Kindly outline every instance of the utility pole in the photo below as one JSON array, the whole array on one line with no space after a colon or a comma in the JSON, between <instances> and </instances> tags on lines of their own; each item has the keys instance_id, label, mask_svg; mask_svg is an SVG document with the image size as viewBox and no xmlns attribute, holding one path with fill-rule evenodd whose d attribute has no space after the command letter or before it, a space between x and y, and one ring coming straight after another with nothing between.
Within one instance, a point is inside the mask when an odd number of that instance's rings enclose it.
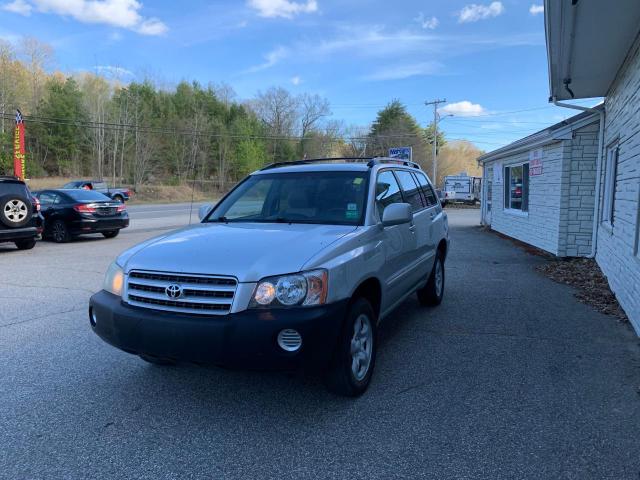
<instances>
[{"instance_id":1,"label":"utility pole","mask_svg":"<svg viewBox=\"0 0 640 480\"><path fill-rule=\"evenodd\" d=\"M438 126L438 104L446 103L446 99L436 99L436 100L425 102L425 105L428 106L433 105L434 111L434 138L432 143L433 145L433 176L432 180L433 184L437 186L437 148Z\"/></svg>"}]
</instances>

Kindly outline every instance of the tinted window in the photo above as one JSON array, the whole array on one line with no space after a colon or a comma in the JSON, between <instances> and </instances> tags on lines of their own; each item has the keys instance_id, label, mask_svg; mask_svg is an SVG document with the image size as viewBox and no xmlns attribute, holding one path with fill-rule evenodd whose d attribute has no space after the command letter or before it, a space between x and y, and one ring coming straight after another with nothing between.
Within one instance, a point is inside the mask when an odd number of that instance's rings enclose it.
<instances>
[{"instance_id":1,"label":"tinted window","mask_svg":"<svg viewBox=\"0 0 640 480\"><path fill-rule=\"evenodd\" d=\"M69 190L64 192L66 195L76 201L84 202L97 201L110 201L110 198L98 192L87 190Z\"/></svg>"},{"instance_id":2,"label":"tinted window","mask_svg":"<svg viewBox=\"0 0 640 480\"><path fill-rule=\"evenodd\" d=\"M422 173L416 172L414 174L416 177L426 199L427 206L433 206L439 203L439 201L432 187L428 181L426 176ZM441 196L444 197L444 195Z\"/></svg>"},{"instance_id":3,"label":"tinted window","mask_svg":"<svg viewBox=\"0 0 640 480\"><path fill-rule=\"evenodd\" d=\"M251 176L234 190L216 209L208 221L278 223L294 223L359 225L363 221L366 202L368 171L343 171L339 172L266 173Z\"/></svg>"},{"instance_id":4,"label":"tinted window","mask_svg":"<svg viewBox=\"0 0 640 480\"><path fill-rule=\"evenodd\" d=\"M69 189L78 188L81 184L81 182L77 182L70 182L66 184L61 188L65 189Z\"/></svg>"},{"instance_id":5,"label":"tinted window","mask_svg":"<svg viewBox=\"0 0 640 480\"><path fill-rule=\"evenodd\" d=\"M379 212L381 218L385 208L392 203L403 203L403 198L398 183L393 173L389 170L379 173L376 184L376 202Z\"/></svg>"},{"instance_id":6,"label":"tinted window","mask_svg":"<svg viewBox=\"0 0 640 480\"><path fill-rule=\"evenodd\" d=\"M414 211L424 208L422 196L419 188L410 172L406 171L398 170L396 174L400 182L404 195L405 201L411 205Z\"/></svg>"},{"instance_id":7,"label":"tinted window","mask_svg":"<svg viewBox=\"0 0 640 480\"><path fill-rule=\"evenodd\" d=\"M0 195L10 194L14 194L19 195L23 197L29 198L29 193L26 186L22 182L6 181L2 181L0 184Z\"/></svg>"},{"instance_id":8,"label":"tinted window","mask_svg":"<svg viewBox=\"0 0 640 480\"><path fill-rule=\"evenodd\" d=\"M54 204L58 198L58 196L52 193L46 192L39 194L39 199L43 207L45 206L49 206Z\"/></svg>"}]
</instances>

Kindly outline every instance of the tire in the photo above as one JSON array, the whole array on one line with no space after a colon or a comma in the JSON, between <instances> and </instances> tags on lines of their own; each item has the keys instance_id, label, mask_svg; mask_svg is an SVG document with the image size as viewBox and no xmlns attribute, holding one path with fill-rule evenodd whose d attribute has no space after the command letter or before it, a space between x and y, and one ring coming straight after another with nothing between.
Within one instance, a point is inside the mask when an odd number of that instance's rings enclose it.
<instances>
[{"instance_id":1,"label":"tire","mask_svg":"<svg viewBox=\"0 0 640 480\"><path fill-rule=\"evenodd\" d=\"M172 366L176 365L176 362L172 360L155 357L142 354L138 356L144 361L151 364L158 366Z\"/></svg>"},{"instance_id":2,"label":"tire","mask_svg":"<svg viewBox=\"0 0 640 480\"><path fill-rule=\"evenodd\" d=\"M118 236L120 231L118 230L114 230L112 231L102 232L102 235L106 238L108 239L117 237Z\"/></svg>"},{"instance_id":3,"label":"tire","mask_svg":"<svg viewBox=\"0 0 640 480\"><path fill-rule=\"evenodd\" d=\"M36 240L34 239L23 239L25 240L21 240L14 242L16 246L19 250L29 250L34 248L36 244Z\"/></svg>"},{"instance_id":4,"label":"tire","mask_svg":"<svg viewBox=\"0 0 640 480\"><path fill-rule=\"evenodd\" d=\"M31 200L28 199L20 195L12 194L0 196L0 222L9 228L20 228L26 225L32 218L33 208Z\"/></svg>"},{"instance_id":5,"label":"tire","mask_svg":"<svg viewBox=\"0 0 640 480\"><path fill-rule=\"evenodd\" d=\"M426 285L421 289L417 291L418 299L423 306L436 306L441 304L444 295L445 277L444 258L442 252L438 251L432 270Z\"/></svg>"},{"instance_id":6,"label":"tire","mask_svg":"<svg viewBox=\"0 0 640 480\"><path fill-rule=\"evenodd\" d=\"M346 315L344 323L333 358L329 367L326 377L327 388L332 392L342 396L355 397L362 395L368 387L374 370L377 350L377 316L371 304L365 298L358 298L352 302Z\"/></svg>"},{"instance_id":7,"label":"tire","mask_svg":"<svg viewBox=\"0 0 640 480\"><path fill-rule=\"evenodd\" d=\"M65 223L61 220L55 220L51 225L49 230L49 234L52 240L56 243L66 243L71 240L71 236L69 232L68 228Z\"/></svg>"},{"instance_id":8,"label":"tire","mask_svg":"<svg viewBox=\"0 0 640 480\"><path fill-rule=\"evenodd\" d=\"M124 197L120 195L114 195L113 198L113 200L118 202L121 203L125 203Z\"/></svg>"}]
</instances>

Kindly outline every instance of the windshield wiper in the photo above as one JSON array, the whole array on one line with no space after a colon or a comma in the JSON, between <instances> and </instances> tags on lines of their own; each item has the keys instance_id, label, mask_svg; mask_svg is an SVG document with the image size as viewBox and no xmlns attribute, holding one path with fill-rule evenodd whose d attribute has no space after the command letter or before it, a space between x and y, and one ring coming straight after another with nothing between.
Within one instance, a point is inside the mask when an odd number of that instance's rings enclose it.
<instances>
[{"instance_id":1,"label":"windshield wiper","mask_svg":"<svg viewBox=\"0 0 640 480\"><path fill-rule=\"evenodd\" d=\"M214 220L214 222L224 223L228 223L229 221L227 217L225 216L221 216Z\"/></svg>"}]
</instances>

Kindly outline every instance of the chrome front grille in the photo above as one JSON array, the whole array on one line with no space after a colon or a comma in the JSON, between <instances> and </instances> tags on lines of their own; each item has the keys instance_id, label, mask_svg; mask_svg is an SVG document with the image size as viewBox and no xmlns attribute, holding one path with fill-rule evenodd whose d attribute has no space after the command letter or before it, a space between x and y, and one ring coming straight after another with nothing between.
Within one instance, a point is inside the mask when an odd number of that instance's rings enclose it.
<instances>
[{"instance_id":1,"label":"chrome front grille","mask_svg":"<svg viewBox=\"0 0 640 480\"><path fill-rule=\"evenodd\" d=\"M230 313L237 285L237 280L231 277L179 274L160 272L131 271L127 276L126 289L126 301L131 305L145 308L191 314L210 315L224 315Z\"/></svg>"}]
</instances>

